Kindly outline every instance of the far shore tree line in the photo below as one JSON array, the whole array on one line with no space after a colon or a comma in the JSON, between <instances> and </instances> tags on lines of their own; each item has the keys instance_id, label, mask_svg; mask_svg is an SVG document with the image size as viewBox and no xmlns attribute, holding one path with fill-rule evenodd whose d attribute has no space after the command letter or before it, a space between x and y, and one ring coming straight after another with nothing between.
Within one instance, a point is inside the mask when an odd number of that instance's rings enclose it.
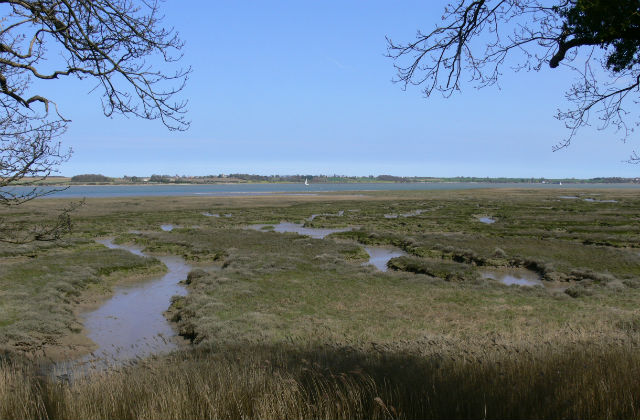
<instances>
[{"instance_id":1,"label":"far shore tree line","mask_svg":"<svg viewBox=\"0 0 640 420\"><path fill-rule=\"evenodd\" d=\"M349 176L342 175L263 175L235 173L231 174L224 174L200 176L174 175L160 175L154 174L149 177L129 176L125 175L121 178L108 177L101 174L82 174L71 177L71 183L98 184L147 184L151 183L176 184L204 184L227 183L304 183L305 179L312 183L388 182L395 183L426 182L466 182L489 183L565 184L580 183L603 183L607 184L622 183L633 183L640 184L640 178L608 177L599 177L587 179L569 178L536 178L482 177L402 177L390 175Z\"/></svg>"}]
</instances>

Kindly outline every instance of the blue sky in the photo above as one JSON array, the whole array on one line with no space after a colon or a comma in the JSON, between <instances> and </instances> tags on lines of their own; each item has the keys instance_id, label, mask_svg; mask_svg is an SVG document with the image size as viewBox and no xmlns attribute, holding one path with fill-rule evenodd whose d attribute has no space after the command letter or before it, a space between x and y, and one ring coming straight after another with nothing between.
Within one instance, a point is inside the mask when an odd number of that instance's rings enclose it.
<instances>
[{"instance_id":1,"label":"blue sky","mask_svg":"<svg viewBox=\"0 0 640 420\"><path fill-rule=\"evenodd\" d=\"M164 174L202 175L235 172L265 174L320 174L426 176L468 176L555 177L638 176L640 167L621 162L639 145L634 137L624 144L614 132L583 129L568 149L553 153L550 148L567 134L562 123L552 118L558 107L563 107L563 93L572 77L566 70L545 68L539 72L511 74L507 68L499 86L478 90L466 85L462 93L448 99L435 95L425 100L418 87L404 91L390 80L394 77L393 61L385 57L385 34L398 41L412 39L417 29L431 29L441 16L445 1L398 2L364 1L217 2L168 0L163 6L167 24L176 27L186 44L184 62L194 68L183 97L190 101L191 130L183 133L168 132L160 122L119 117L107 118L102 115L98 95L90 92L92 85L74 80L56 82L46 87L66 117L73 121L62 142L75 150L72 159L62 167L61 174L100 173L110 176Z\"/></svg>"}]
</instances>

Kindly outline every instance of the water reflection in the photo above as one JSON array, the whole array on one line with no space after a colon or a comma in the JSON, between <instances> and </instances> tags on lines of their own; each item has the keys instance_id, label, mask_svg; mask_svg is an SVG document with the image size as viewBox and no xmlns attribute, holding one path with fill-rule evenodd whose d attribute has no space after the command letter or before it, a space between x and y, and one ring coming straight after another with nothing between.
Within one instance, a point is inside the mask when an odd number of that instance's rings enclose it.
<instances>
[{"instance_id":1,"label":"water reflection","mask_svg":"<svg viewBox=\"0 0 640 420\"><path fill-rule=\"evenodd\" d=\"M488 224L492 224L496 222L497 221L489 217L479 217L478 220L483 223Z\"/></svg>"},{"instance_id":2,"label":"water reflection","mask_svg":"<svg viewBox=\"0 0 640 420\"><path fill-rule=\"evenodd\" d=\"M159 260L166 265L168 271L157 278L134 285L117 287L112 297L97 309L81 315L87 336L98 346L93 353L71 363L76 367L81 366L103 367L121 364L154 354L166 352L175 349L177 345L171 338L176 335L163 313L169 308L172 296L185 295L188 291L178 283L185 279L191 268L180 256L159 256ZM109 239L96 241L112 249L123 249L140 256L145 256L141 249L132 246L116 245Z\"/></svg>"},{"instance_id":3,"label":"water reflection","mask_svg":"<svg viewBox=\"0 0 640 420\"><path fill-rule=\"evenodd\" d=\"M544 284L540 278L540 276L530 270L522 269L504 269L500 270L487 270L481 271L481 275L483 278L496 280L506 285L533 286L543 286Z\"/></svg>"},{"instance_id":4,"label":"water reflection","mask_svg":"<svg viewBox=\"0 0 640 420\"><path fill-rule=\"evenodd\" d=\"M249 229L261 231L268 229L272 230L268 227L272 226L274 232L284 233L289 232L296 233L318 239L321 239L332 233L351 231L352 227L342 228L314 228L304 227L302 223L281 222L278 224L273 225L263 224L256 224L246 227Z\"/></svg>"},{"instance_id":5,"label":"water reflection","mask_svg":"<svg viewBox=\"0 0 640 420\"><path fill-rule=\"evenodd\" d=\"M393 258L407 255L407 253L402 250L398 248L385 247L373 246L364 247L365 251L369 254L370 258L368 262L363 263L363 265L371 265L375 266L379 270L384 272L388 270L387 264L389 260Z\"/></svg>"}]
</instances>

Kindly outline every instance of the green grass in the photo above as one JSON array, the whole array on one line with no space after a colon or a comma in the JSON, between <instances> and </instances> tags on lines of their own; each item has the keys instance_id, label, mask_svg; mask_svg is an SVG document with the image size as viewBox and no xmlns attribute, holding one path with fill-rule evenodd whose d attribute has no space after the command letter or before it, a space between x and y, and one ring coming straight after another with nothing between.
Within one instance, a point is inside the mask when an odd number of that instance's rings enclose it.
<instances>
[{"instance_id":1,"label":"green grass","mask_svg":"<svg viewBox=\"0 0 640 420\"><path fill-rule=\"evenodd\" d=\"M0 359L0 418L525 418L639 418L640 261L640 198L630 191L477 190L368 193L360 198L346 194L313 197L191 198L93 199L74 216L76 232L62 244L0 245L0 342L7 336L10 355ZM93 244L97 235L113 236L120 243L135 243L151 254L178 254L200 268L187 279L188 296L175 298L168 315L191 344L178 353L141 362L138 366L85 377L71 384L37 378L31 365L15 355L21 351L29 352L78 330L77 307L94 290L105 292L126 277L159 269L157 262ZM549 287L508 287L478 275L486 268L524 267L538 272ZM323 240L245 228L252 223L275 224L283 220L311 227L354 227L353 231L334 234ZM410 256L395 258L385 274L361 263L367 259L362 245L392 245L404 249ZM53 217L60 200L37 200L4 218L27 224ZM559 195L595 194L598 199L616 199L619 203L591 203L580 200L562 200ZM160 224L182 226L171 232L161 232ZM489 226L477 221L481 215L497 221ZM203 212L234 215L218 218L203 216ZM322 214L311 221L305 220L312 214Z\"/></svg>"},{"instance_id":2,"label":"green grass","mask_svg":"<svg viewBox=\"0 0 640 420\"><path fill-rule=\"evenodd\" d=\"M8 345L13 345L27 351L35 351L46 345L56 344L60 338L71 333L78 333L82 327L74 312L74 308L88 299L107 294L118 278L161 272L163 268L156 259L138 257L125 251L108 249L101 245L90 242L79 241L76 245L58 249L46 247L47 251L41 250L34 256L31 249L27 257L7 259L0 266L0 292L2 296L0 303L0 341Z\"/></svg>"}]
</instances>

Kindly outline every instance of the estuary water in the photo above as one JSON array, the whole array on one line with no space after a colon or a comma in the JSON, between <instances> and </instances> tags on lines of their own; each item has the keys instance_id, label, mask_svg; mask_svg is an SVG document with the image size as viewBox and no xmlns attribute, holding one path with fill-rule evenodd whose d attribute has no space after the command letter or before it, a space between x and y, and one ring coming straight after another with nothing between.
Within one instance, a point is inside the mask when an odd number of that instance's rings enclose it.
<instances>
[{"instance_id":1,"label":"estuary water","mask_svg":"<svg viewBox=\"0 0 640 420\"><path fill-rule=\"evenodd\" d=\"M547 189L633 189L640 190L640 184L573 184L560 186L556 184L496 183L453 183L341 183L311 184L306 186L302 183L218 184L204 185L174 184L152 185L87 185L71 186L63 190L59 187L41 187L42 192L52 192L45 197L60 198L83 198L153 196L246 196L281 194L299 194L310 195L327 192L364 191L399 191L422 190L456 190L490 188ZM1 190L16 193L25 193L33 189L28 187L12 187Z\"/></svg>"}]
</instances>

